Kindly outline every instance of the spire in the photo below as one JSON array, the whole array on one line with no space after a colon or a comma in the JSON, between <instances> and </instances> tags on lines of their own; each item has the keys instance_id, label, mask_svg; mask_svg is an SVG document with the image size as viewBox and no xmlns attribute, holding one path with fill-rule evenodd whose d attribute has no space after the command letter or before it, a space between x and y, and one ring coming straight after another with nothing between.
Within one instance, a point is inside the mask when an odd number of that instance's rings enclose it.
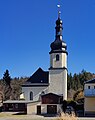
<instances>
[{"instance_id":1,"label":"spire","mask_svg":"<svg viewBox=\"0 0 95 120\"><path fill-rule=\"evenodd\" d=\"M56 38L54 39L58 40L62 40L62 31L63 29L62 25L62 21L60 17L61 12L60 9L60 4L57 5L58 9L58 18L56 22L56 28L55 26L56 32Z\"/></svg>"},{"instance_id":2,"label":"spire","mask_svg":"<svg viewBox=\"0 0 95 120\"><path fill-rule=\"evenodd\" d=\"M61 12L60 9L60 4L57 5L58 9L58 17L56 21L55 32L55 41L51 43L51 50L50 54L54 52L63 52L67 53L66 48L67 50L67 45L66 44L63 40L62 36L63 36L62 32L63 30L62 21L60 17Z\"/></svg>"},{"instance_id":3,"label":"spire","mask_svg":"<svg viewBox=\"0 0 95 120\"><path fill-rule=\"evenodd\" d=\"M60 20L60 15L61 13L60 8L61 4L60 6L60 0L58 0L58 6L57 4L58 10L58 17Z\"/></svg>"},{"instance_id":4,"label":"spire","mask_svg":"<svg viewBox=\"0 0 95 120\"><path fill-rule=\"evenodd\" d=\"M59 4L57 5L58 9L58 17L60 20L60 13L61 15L60 6Z\"/></svg>"}]
</instances>

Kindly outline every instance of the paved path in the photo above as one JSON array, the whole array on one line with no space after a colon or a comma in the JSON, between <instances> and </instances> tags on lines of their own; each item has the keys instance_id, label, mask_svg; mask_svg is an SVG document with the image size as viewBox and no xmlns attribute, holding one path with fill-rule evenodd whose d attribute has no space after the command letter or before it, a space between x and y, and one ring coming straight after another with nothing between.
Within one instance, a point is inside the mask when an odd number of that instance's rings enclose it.
<instances>
[{"instance_id":1,"label":"paved path","mask_svg":"<svg viewBox=\"0 0 95 120\"><path fill-rule=\"evenodd\" d=\"M45 117L39 116L35 116L31 115L33 116L20 117L22 116L18 117L8 117L10 116L6 117L0 117L0 120L57 120L57 117ZM89 118L83 117L79 117L78 120L95 120L95 118L87 117Z\"/></svg>"},{"instance_id":2,"label":"paved path","mask_svg":"<svg viewBox=\"0 0 95 120\"><path fill-rule=\"evenodd\" d=\"M13 111L11 114L11 112L7 113L9 112L4 113L6 112L2 113L4 112L0 113L0 120L57 120L57 117L46 117L38 115L14 115ZM78 120L95 120L95 117L79 117Z\"/></svg>"},{"instance_id":3,"label":"paved path","mask_svg":"<svg viewBox=\"0 0 95 120\"><path fill-rule=\"evenodd\" d=\"M0 120L54 120L58 118L56 117L46 117L38 115L14 115L13 113L9 112L10 113L7 112L5 113L0 113Z\"/></svg>"},{"instance_id":4,"label":"paved path","mask_svg":"<svg viewBox=\"0 0 95 120\"><path fill-rule=\"evenodd\" d=\"M25 117L20 118L22 117L19 118L17 117L18 118L14 117L1 117L0 120L57 120L57 118L55 117L42 117L34 116L28 117L29 116Z\"/></svg>"},{"instance_id":5,"label":"paved path","mask_svg":"<svg viewBox=\"0 0 95 120\"><path fill-rule=\"evenodd\" d=\"M79 117L78 120L95 120L95 117Z\"/></svg>"}]
</instances>

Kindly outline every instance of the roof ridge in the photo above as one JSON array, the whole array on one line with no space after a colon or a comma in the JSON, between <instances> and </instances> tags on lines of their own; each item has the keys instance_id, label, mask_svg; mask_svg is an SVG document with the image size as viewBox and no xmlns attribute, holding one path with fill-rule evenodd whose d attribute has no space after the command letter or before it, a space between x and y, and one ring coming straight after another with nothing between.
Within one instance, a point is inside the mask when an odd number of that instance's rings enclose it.
<instances>
[{"instance_id":1,"label":"roof ridge","mask_svg":"<svg viewBox=\"0 0 95 120\"><path fill-rule=\"evenodd\" d=\"M83 83L88 83L95 80L95 78L92 79L85 82Z\"/></svg>"}]
</instances>

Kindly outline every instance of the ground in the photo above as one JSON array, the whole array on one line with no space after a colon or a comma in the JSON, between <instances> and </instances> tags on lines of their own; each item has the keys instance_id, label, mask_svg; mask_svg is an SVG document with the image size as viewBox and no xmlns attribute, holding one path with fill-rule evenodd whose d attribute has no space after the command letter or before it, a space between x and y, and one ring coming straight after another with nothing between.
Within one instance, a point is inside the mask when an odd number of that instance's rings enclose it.
<instances>
[{"instance_id":1,"label":"ground","mask_svg":"<svg viewBox=\"0 0 95 120\"><path fill-rule=\"evenodd\" d=\"M16 112L12 113L14 112L1 112L0 115L0 120L58 120L58 118L56 117L45 117L38 115L17 115L17 113ZM76 120L95 120L95 118L94 117L90 118L92 117L80 117ZM66 118L65 120L67 120ZM63 118L63 120L64 120L64 119Z\"/></svg>"},{"instance_id":2,"label":"ground","mask_svg":"<svg viewBox=\"0 0 95 120\"><path fill-rule=\"evenodd\" d=\"M38 115L18 115L17 112L1 112L0 115L0 120L56 120L56 117L46 117Z\"/></svg>"}]
</instances>

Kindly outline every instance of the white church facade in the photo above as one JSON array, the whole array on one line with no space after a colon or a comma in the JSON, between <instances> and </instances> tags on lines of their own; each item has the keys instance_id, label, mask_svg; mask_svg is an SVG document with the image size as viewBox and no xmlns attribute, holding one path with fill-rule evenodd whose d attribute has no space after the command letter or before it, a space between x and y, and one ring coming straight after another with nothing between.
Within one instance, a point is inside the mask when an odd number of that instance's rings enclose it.
<instances>
[{"instance_id":1,"label":"white church facade","mask_svg":"<svg viewBox=\"0 0 95 120\"><path fill-rule=\"evenodd\" d=\"M67 100L67 57L68 53L67 50L67 46L65 42L63 40L62 32L63 28L62 25L62 21L60 17L60 10L58 13L58 18L56 21L56 25L55 29L56 31L55 40L50 44L51 49L49 53L50 55L50 64L49 71L44 71L40 68L25 82L26 83L22 85L22 96L20 97L24 98L25 101L27 101L27 112L28 114L39 113L47 113L51 112L56 113L59 111L61 103L61 101L66 100Z\"/></svg>"}]
</instances>

